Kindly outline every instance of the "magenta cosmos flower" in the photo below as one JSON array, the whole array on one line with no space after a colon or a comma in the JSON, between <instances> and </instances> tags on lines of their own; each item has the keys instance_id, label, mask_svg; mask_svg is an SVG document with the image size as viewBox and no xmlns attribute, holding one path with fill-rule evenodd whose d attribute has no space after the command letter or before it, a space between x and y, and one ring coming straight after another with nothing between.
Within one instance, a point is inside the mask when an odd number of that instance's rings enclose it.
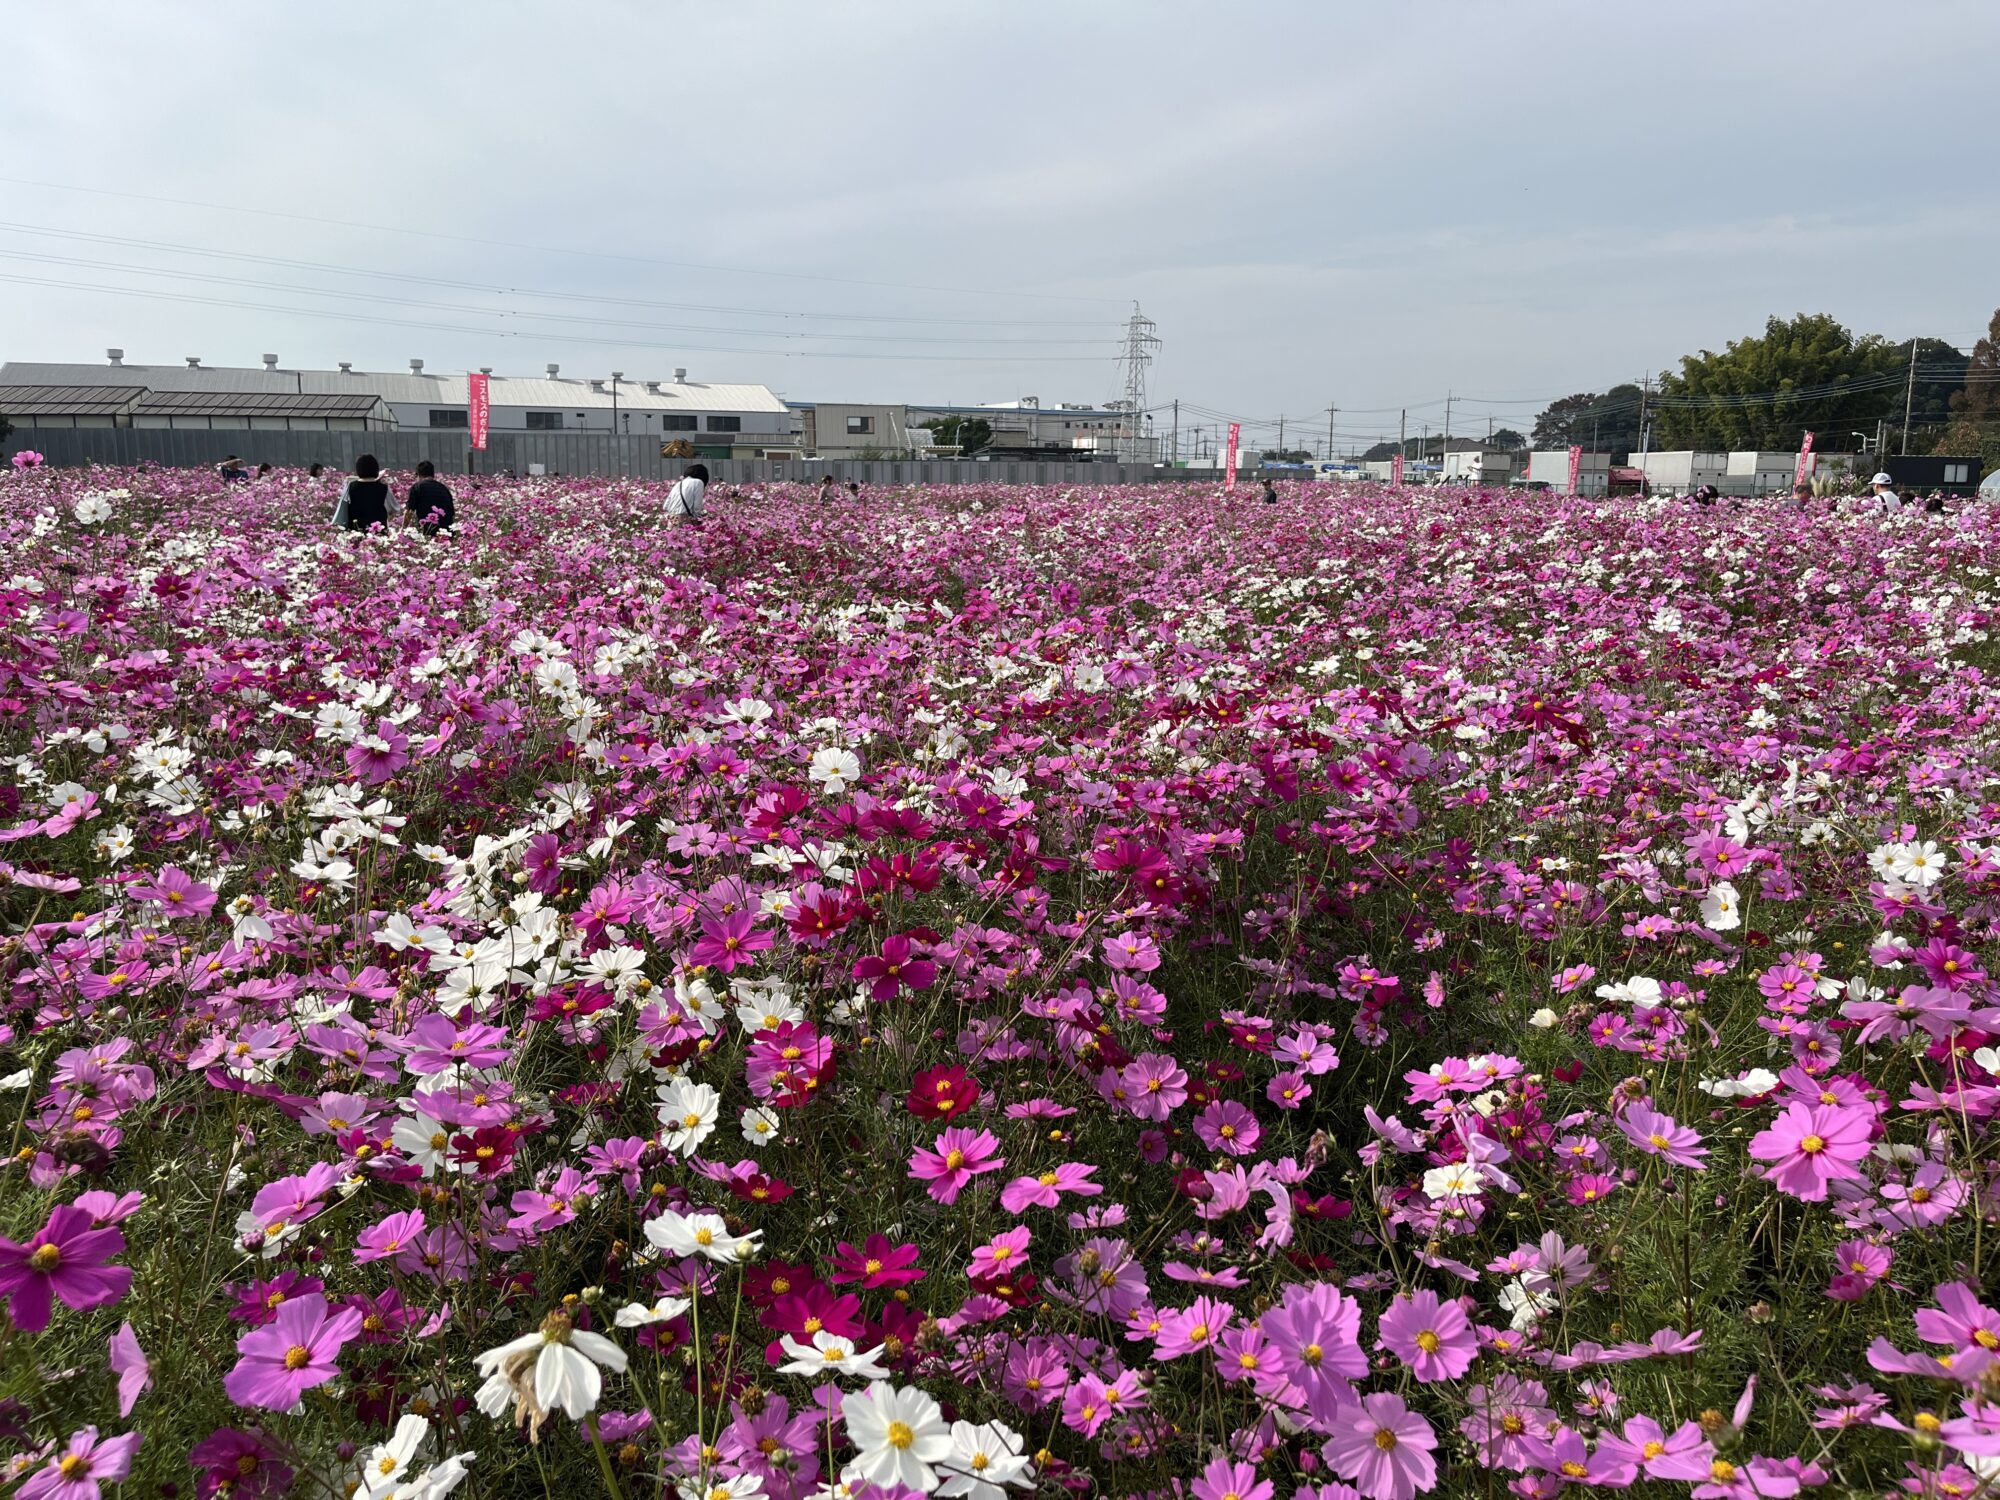
<instances>
[{"instance_id":1,"label":"magenta cosmos flower","mask_svg":"<svg viewBox=\"0 0 2000 1500\"><path fill-rule=\"evenodd\" d=\"M1272 1481L1259 1478L1254 1467L1248 1463L1224 1457L1217 1457L1211 1461L1192 1485L1193 1500L1273 1500L1276 1490Z\"/></svg>"},{"instance_id":2,"label":"magenta cosmos flower","mask_svg":"<svg viewBox=\"0 0 2000 1500\"><path fill-rule=\"evenodd\" d=\"M97 1427L89 1426L73 1434L63 1450L20 1486L15 1500L99 1500L101 1483L122 1483L130 1473L132 1457L142 1442L142 1433L128 1433L99 1442Z\"/></svg>"},{"instance_id":3,"label":"magenta cosmos flower","mask_svg":"<svg viewBox=\"0 0 2000 1500\"><path fill-rule=\"evenodd\" d=\"M0 1294L9 1297L9 1316L17 1328L30 1333L43 1331L48 1325L54 1299L79 1312L116 1301L128 1292L134 1275L129 1268L104 1264L125 1249L124 1235L114 1228L95 1229L91 1213L73 1205L55 1207L44 1227L24 1245L0 1237Z\"/></svg>"},{"instance_id":4,"label":"magenta cosmos flower","mask_svg":"<svg viewBox=\"0 0 2000 1500\"><path fill-rule=\"evenodd\" d=\"M272 1325L251 1331L238 1341L239 1361L224 1378L224 1391L237 1405L285 1411L297 1405L304 1391L329 1381L339 1374L337 1359L343 1345L361 1329L362 1313L350 1308L332 1314L323 1295L316 1293L283 1302Z\"/></svg>"},{"instance_id":5,"label":"magenta cosmos flower","mask_svg":"<svg viewBox=\"0 0 2000 1500\"><path fill-rule=\"evenodd\" d=\"M1436 1445L1435 1434L1428 1421L1408 1409L1402 1398L1390 1392L1366 1396L1344 1408L1333 1424L1334 1430L1322 1450L1328 1463L1372 1500L1405 1500L1434 1486L1437 1472L1432 1453Z\"/></svg>"},{"instance_id":6,"label":"magenta cosmos flower","mask_svg":"<svg viewBox=\"0 0 2000 1500\"><path fill-rule=\"evenodd\" d=\"M1421 1382L1456 1378L1464 1374L1476 1357L1479 1341L1459 1303L1441 1299L1430 1290L1420 1290L1410 1295L1397 1298L1379 1320L1380 1345L1392 1351Z\"/></svg>"},{"instance_id":7,"label":"magenta cosmos flower","mask_svg":"<svg viewBox=\"0 0 2000 1500\"><path fill-rule=\"evenodd\" d=\"M1701 1145L1699 1135L1692 1128L1681 1125L1670 1116L1636 1102L1627 1109L1617 1122L1626 1138L1643 1152L1662 1157L1673 1164L1696 1170L1704 1170L1708 1149Z\"/></svg>"},{"instance_id":8,"label":"magenta cosmos flower","mask_svg":"<svg viewBox=\"0 0 2000 1500\"><path fill-rule=\"evenodd\" d=\"M880 955L860 958L852 967L852 977L869 983L871 996L878 1001L893 1000L904 987L916 991L927 989L935 982L937 970L933 962L916 955L911 937L898 933L884 940Z\"/></svg>"},{"instance_id":9,"label":"magenta cosmos flower","mask_svg":"<svg viewBox=\"0 0 2000 1500\"><path fill-rule=\"evenodd\" d=\"M1194 1119L1194 1132L1207 1148L1232 1156L1243 1156L1253 1152L1261 1135L1261 1129L1251 1111L1242 1103L1232 1100L1216 1100L1205 1107Z\"/></svg>"},{"instance_id":10,"label":"magenta cosmos flower","mask_svg":"<svg viewBox=\"0 0 2000 1500\"><path fill-rule=\"evenodd\" d=\"M701 918L701 937L689 952L689 962L708 966L727 974L750 962L754 953L771 948L774 940L770 933L757 928L755 914L747 909L719 915L706 915Z\"/></svg>"},{"instance_id":11,"label":"magenta cosmos flower","mask_svg":"<svg viewBox=\"0 0 2000 1500\"><path fill-rule=\"evenodd\" d=\"M1772 1163L1764 1175L1777 1188L1804 1201L1824 1201L1832 1180L1861 1177L1857 1164L1867 1155L1874 1119L1871 1109L1794 1102L1766 1129L1754 1136L1749 1149L1750 1157Z\"/></svg>"},{"instance_id":12,"label":"magenta cosmos flower","mask_svg":"<svg viewBox=\"0 0 2000 1500\"><path fill-rule=\"evenodd\" d=\"M167 918L197 918L207 915L215 905L217 897L213 889L197 881L177 866L168 865L151 880L137 882L129 889L135 898L160 904Z\"/></svg>"},{"instance_id":13,"label":"magenta cosmos flower","mask_svg":"<svg viewBox=\"0 0 2000 1500\"><path fill-rule=\"evenodd\" d=\"M998 1170L1005 1166L1005 1158L999 1154L999 1142L990 1132L951 1127L941 1133L932 1149L918 1148L911 1158L909 1176L926 1184L927 1193L941 1203L950 1206L975 1176Z\"/></svg>"}]
</instances>

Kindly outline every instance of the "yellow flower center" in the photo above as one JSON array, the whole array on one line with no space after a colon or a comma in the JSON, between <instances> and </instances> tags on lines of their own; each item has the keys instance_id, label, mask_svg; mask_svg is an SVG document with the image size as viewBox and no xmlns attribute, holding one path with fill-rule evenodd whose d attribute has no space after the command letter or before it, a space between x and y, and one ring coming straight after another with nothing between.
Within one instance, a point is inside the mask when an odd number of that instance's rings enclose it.
<instances>
[{"instance_id":1,"label":"yellow flower center","mask_svg":"<svg viewBox=\"0 0 2000 1500\"><path fill-rule=\"evenodd\" d=\"M1711 1476L1716 1482L1727 1484L1734 1480L1736 1472L1735 1466L1725 1459L1717 1458L1712 1461L1711 1468Z\"/></svg>"},{"instance_id":2,"label":"yellow flower center","mask_svg":"<svg viewBox=\"0 0 2000 1500\"><path fill-rule=\"evenodd\" d=\"M1658 1133L1652 1133L1648 1138L1651 1145L1656 1149L1665 1149L1670 1144L1668 1138Z\"/></svg>"},{"instance_id":3,"label":"yellow flower center","mask_svg":"<svg viewBox=\"0 0 2000 1500\"><path fill-rule=\"evenodd\" d=\"M1823 1150L1826 1144L1822 1137L1816 1134L1812 1134L1804 1137L1800 1142L1800 1149L1808 1154L1814 1154Z\"/></svg>"},{"instance_id":4,"label":"yellow flower center","mask_svg":"<svg viewBox=\"0 0 2000 1500\"><path fill-rule=\"evenodd\" d=\"M1397 1436L1392 1430L1385 1428L1378 1428L1373 1437L1374 1444L1379 1450L1386 1453L1393 1450L1397 1445Z\"/></svg>"},{"instance_id":5,"label":"yellow flower center","mask_svg":"<svg viewBox=\"0 0 2000 1500\"><path fill-rule=\"evenodd\" d=\"M311 1352L306 1346L292 1345L286 1352L283 1363L287 1371L295 1371L303 1368L311 1362Z\"/></svg>"},{"instance_id":6,"label":"yellow flower center","mask_svg":"<svg viewBox=\"0 0 2000 1500\"><path fill-rule=\"evenodd\" d=\"M36 1272L49 1273L57 1269L62 1260L62 1252L56 1244L48 1243L37 1248L28 1258L30 1268Z\"/></svg>"},{"instance_id":7,"label":"yellow flower center","mask_svg":"<svg viewBox=\"0 0 2000 1500\"><path fill-rule=\"evenodd\" d=\"M1933 1434L1940 1430L1942 1422L1935 1414L1928 1412L1918 1412L1913 1419L1913 1424L1921 1431Z\"/></svg>"},{"instance_id":8,"label":"yellow flower center","mask_svg":"<svg viewBox=\"0 0 2000 1500\"><path fill-rule=\"evenodd\" d=\"M899 1420L888 1423L885 1433L885 1440L892 1447L899 1450L906 1450L913 1444L915 1437L913 1429L907 1424Z\"/></svg>"},{"instance_id":9,"label":"yellow flower center","mask_svg":"<svg viewBox=\"0 0 2000 1500\"><path fill-rule=\"evenodd\" d=\"M945 1163L948 1168L955 1171L963 1167L966 1157L961 1150L954 1148L948 1152L945 1158Z\"/></svg>"},{"instance_id":10,"label":"yellow flower center","mask_svg":"<svg viewBox=\"0 0 2000 1500\"><path fill-rule=\"evenodd\" d=\"M58 1466L62 1478L66 1481L76 1481L86 1473L88 1467L87 1460L75 1454L65 1454Z\"/></svg>"},{"instance_id":11,"label":"yellow flower center","mask_svg":"<svg viewBox=\"0 0 2000 1500\"><path fill-rule=\"evenodd\" d=\"M1420 1350L1427 1354L1436 1354L1442 1346L1442 1340L1434 1330L1424 1329L1416 1336L1415 1343Z\"/></svg>"},{"instance_id":12,"label":"yellow flower center","mask_svg":"<svg viewBox=\"0 0 2000 1500\"><path fill-rule=\"evenodd\" d=\"M1665 1451L1665 1443L1656 1440L1652 1440L1645 1443L1642 1448L1642 1460L1651 1461Z\"/></svg>"},{"instance_id":13,"label":"yellow flower center","mask_svg":"<svg viewBox=\"0 0 2000 1500\"><path fill-rule=\"evenodd\" d=\"M1303 1362L1310 1367L1318 1368L1324 1356L1323 1347L1316 1343L1303 1346L1300 1352L1300 1356Z\"/></svg>"}]
</instances>

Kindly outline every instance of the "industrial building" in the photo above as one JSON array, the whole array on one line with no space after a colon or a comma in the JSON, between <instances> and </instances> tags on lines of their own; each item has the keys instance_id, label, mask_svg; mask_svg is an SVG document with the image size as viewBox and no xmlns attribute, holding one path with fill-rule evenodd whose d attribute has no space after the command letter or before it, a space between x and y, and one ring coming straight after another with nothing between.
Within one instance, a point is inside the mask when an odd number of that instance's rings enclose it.
<instances>
[{"instance_id":1,"label":"industrial building","mask_svg":"<svg viewBox=\"0 0 2000 1500\"><path fill-rule=\"evenodd\" d=\"M9 362L0 366L0 411L16 428L120 427L271 431L466 429L469 424L468 376L426 373L423 359L410 359L408 373L362 371L345 362L335 371L281 368L277 355L265 354L261 368L211 367L192 357L175 366L127 364L122 350L112 349L103 365ZM791 409L764 385L691 383L679 369L672 380L628 380L622 372L567 380L552 363L541 378L504 377L489 370L489 424L494 431L582 431L685 440L701 457L771 459L796 457L800 449L799 425Z\"/></svg>"}]
</instances>

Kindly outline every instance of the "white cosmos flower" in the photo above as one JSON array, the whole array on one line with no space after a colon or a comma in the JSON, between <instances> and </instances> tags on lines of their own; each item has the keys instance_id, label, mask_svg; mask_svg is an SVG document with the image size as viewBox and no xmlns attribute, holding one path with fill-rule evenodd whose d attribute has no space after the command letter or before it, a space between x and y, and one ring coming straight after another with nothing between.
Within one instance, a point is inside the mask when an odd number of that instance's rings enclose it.
<instances>
[{"instance_id":1,"label":"white cosmos flower","mask_svg":"<svg viewBox=\"0 0 2000 1500\"><path fill-rule=\"evenodd\" d=\"M671 1321L687 1312L691 1305L689 1299L664 1295L651 1305L631 1303L620 1308L615 1315L615 1325L622 1328L641 1327Z\"/></svg>"},{"instance_id":2,"label":"white cosmos flower","mask_svg":"<svg viewBox=\"0 0 2000 1500\"><path fill-rule=\"evenodd\" d=\"M660 1250L681 1257L702 1256L719 1263L739 1263L755 1257L762 1231L753 1231L740 1237L731 1234L721 1216L712 1214L683 1215L668 1210L645 1224L644 1231L648 1240Z\"/></svg>"},{"instance_id":3,"label":"white cosmos flower","mask_svg":"<svg viewBox=\"0 0 2000 1500\"><path fill-rule=\"evenodd\" d=\"M1892 846L1888 862L1891 874L1906 884L1926 889L1937 883L1943 876L1949 864L1948 856L1940 850L1933 840L1920 843L1905 843Z\"/></svg>"},{"instance_id":4,"label":"white cosmos flower","mask_svg":"<svg viewBox=\"0 0 2000 1500\"><path fill-rule=\"evenodd\" d=\"M968 1500L1004 1500L1004 1486L1033 1487L1035 1470L1023 1451L1023 1437L1004 1424L993 1422L978 1425L959 1420L951 1428L953 1452L940 1466L947 1472L938 1494L949 1497L964 1497Z\"/></svg>"},{"instance_id":5,"label":"white cosmos flower","mask_svg":"<svg viewBox=\"0 0 2000 1500\"><path fill-rule=\"evenodd\" d=\"M1779 1080L1775 1074L1764 1068L1752 1068L1736 1079L1701 1079L1697 1085L1700 1090L1718 1099L1761 1096L1777 1087Z\"/></svg>"},{"instance_id":6,"label":"white cosmos flower","mask_svg":"<svg viewBox=\"0 0 2000 1500\"><path fill-rule=\"evenodd\" d=\"M1700 905L1701 914L1705 925L1711 930L1719 932L1734 930L1741 925L1740 896L1734 884L1724 879L1711 884Z\"/></svg>"},{"instance_id":7,"label":"white cosmos flower","mask_svg":"<svg viewBox=\"0 0 2000 1500\"><path fill-rule=\"evenodd\" d=\"M886 1346L878 1345L864 1352L858 1350L854 1341L831 1333L823 1328L814 1333L810 1345L788 1334L780 1340L783 1351L791 1357L790 1362L780 1367L782 1372L817 1377L836 1373L876 1380L888 1378L889 1371L875 1362Z\"/></svg>"},{"instance_id":8,"label":"white cosmos flower","mask_svg":"<svg viewBox=\"0 0 2000 1500\"><path fill-rule=\"evenodd\" d=\"M417 1415L406 1415L400 1418L389 1441L375 1446L360 1462L360 1495L371 1500L395 1489L427 1437L430 1425L427 1418Z\"/></svg>"},{"instance_id":9,"label":"white cosmos flower","mask_svg":"<svg viewBox=\"0 0 2000 1500\"><path fill-rule=\"evenodd\" d=\"M1528 1024L1539 1029L1549 1029L1555 1026L1559 1018L1557 1014L1552 1008L1543 1007L1536 1010L1528 1019Z\"/></svg>"},{"instance_id":10,"label":"white cosmos flower","mask_svg":"<svg viewBox=\"0 0 2000 1500\"><path fill-rule=\"evenodd\" d=\"M870 1385L865 1391L842 1397L841 1409L848 1436L860 1450L842 1477L858 1477L878 1486L897 1485L928 1494L938 1487L939 1478L933 1466L946 1460L954 1450L950 1430L936 1401L914 1387L894 1388L885 1381Z\"/></svg>"},{"instance_id":11,"label":"white cosmos flower","mask_svg":"<svg viewBox=\"0 0 2000 1500\"><path fill-rule=\"evenodd\" d=\"M1989 1074L2000 1074L2000 1048L1990 1046L1977 1049L1972 1055L1973 1061Z\"/></svg>"},{"instance_id":12,"label":"white cosmos flower","mask_svg":"<svg viewBox=\"0 0 2000 1500\"><path fill-rule=\"evenodd\" d=\"M73 514L79 523L89 525L109 519L112 513L112 507L109 500L104 494L93 492L81 496L73 508Z\"/></svg>"},{"instance_id":13,"label":"white cosmos flower","mask_svg":"<svg viewBox=\"0 0 2000 1500\"><path fill-rule=\"evenodd\" d=\"M1481 1191L1482 1179L1476 1168L1466 1161L1429 1169L1424 1175L1423 1190L1433 1201L1452 1197L1475 1196Z\"/></svg>"},{"instance_id":14,"label":"white cosmos flower","mask_svg":"<svg viewBox=\"0 0 2000 1500\"><path fill-rule=\"evenodd\" d=\"M1630 1004L1645 1008L1657 1007L1663 1002L1662 989L1659 981L1645 976L1637 976L1627 980L1609 983L1597 987L1595 992L1598 997L1612 1003Z\"/></svg>"},{"instance_id":15,"label":"white cosmos flower","mask_svg":"<svg viewBox=\"0 0 2000 1500\"><path fill-rule=\"evenodd\" d=\"M687 1156L695 1153L716 1127L719 1115L720 1094L711 1086L679 1079L657 1090L657 1112L661 1127L660 1139L664 1148L678 1155Z\"/></svg>"},{"instance_id":16,"label":"white cosmos flower","mask_svg":"<svg viewBox=\"0 0 2000 1500\"><path fill-rule=\"evenodd\" d=\"M761 1145L776 1139L780 1132L780 1121L776 1112L765 1108L747 1108L742 1111L741 1128L745 1141L753 1146Z\"/></svg>"},{"instance_id":17,"label":"white cosmos flower","mask_svg":"<svg viewBox=\"0 0 2000 1500\"><path fill-rule=\"evenodd\" d=\"M626 1354L603 1335L575 1328L564 1314L556 1313L545 1319L541 1328L476 1357L479 1372L487 1378L476 1397L480 1411L498 1419L512 1403L517 1419L530 1418L535 1432L548 1415L559 1410L577 1421L596 1408L602 1392L600 1367L621 1374L627 1366Z\"/></svg>"},{"instance_id":18,"label":"white cosmos flower","mask_svg":"<svg viewBox=\"0 0 2000 1500\"><path fill-rule=\"evenodd\" d=\"M677 1493L681 1500L753 1500L766 1494L763 1477L751 1474L739 1474L726 1479L714 1474L705 1480L680 1480L677 1485Z\"/></svg>"},{"instance_id":19,"label":"white cosmos flower","mask_svg":"<svg viewBox=\"0 0 2000 1500\"><path fill-rule=\"evenodd\" d=\"M392 1131L392 1142L403 1155L419 1167L424 1178L433 1177L440 1167L448 1163L450 1134L441 1123L418 1111L396 1123Z\"/></svg>"},{"instance_id":20,"label":"white cosmos flower","mask_svg":"<svg viewBox=\"0 0 2000 1500\"><path fill-rule=\"evenodd\" d=\"M861 777L861 765L859 759L851 750L829 747L820 749L813 754L808 770L808 777L829 795L838 796Z\"/></svg>"}]
</instances>

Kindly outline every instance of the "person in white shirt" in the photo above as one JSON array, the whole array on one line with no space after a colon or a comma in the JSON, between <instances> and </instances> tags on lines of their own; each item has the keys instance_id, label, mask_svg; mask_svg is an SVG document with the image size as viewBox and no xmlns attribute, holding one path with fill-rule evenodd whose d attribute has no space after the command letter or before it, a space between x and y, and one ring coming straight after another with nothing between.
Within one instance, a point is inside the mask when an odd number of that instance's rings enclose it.
<instances>
[{"instance_id":1,"label":"person in white shirt","mask_svg":"<svg viewBox=\"0 0 2000 1500\"><path fill-rule=\"evenodd\" d=\"M1903 507L1903 500L1893 487L1893 481L1890 475L1885 472L1878 472L1872 477L1871 486L1879 509L1886 513L1900 512Z\"/></svg>"},{"instance_id":2,"label":"person in white shirt","mask_svg":"<svg viewBox=\"0 0 2000 1500\"><path fill-rule=\"evenodd\" d=\"M698 463L689 466L669 492L666 505L666 515L685 524L702 525L705 514L704 496L709 478L705 465Z\"/></svg>"}]
</instances>

